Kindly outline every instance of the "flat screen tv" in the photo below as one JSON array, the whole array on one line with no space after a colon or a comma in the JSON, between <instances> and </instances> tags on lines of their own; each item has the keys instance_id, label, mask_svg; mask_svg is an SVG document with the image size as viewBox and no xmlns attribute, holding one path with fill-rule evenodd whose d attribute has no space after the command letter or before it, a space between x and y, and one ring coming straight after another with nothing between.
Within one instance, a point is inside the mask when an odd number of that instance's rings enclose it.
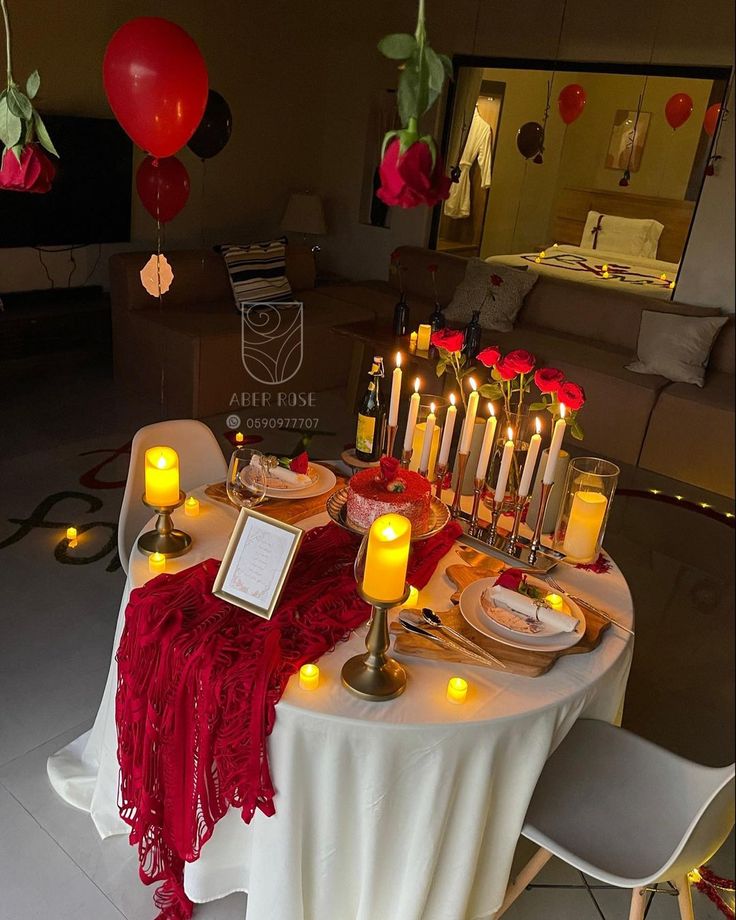
<instances>
[{"instance_id":1,"label":"flat screen tv","mask_svg":"<svg viewBox=\"0 0 736 920\"><path fill-rule=\"evenodd\" d=\"M50 115L43 114L43 118L60 158L52 158L58 170L51 189L47 194L0 191L0 247L58 246L130 241L132 165L132 142L114 119Z\"/></svg>"}]
</instances>

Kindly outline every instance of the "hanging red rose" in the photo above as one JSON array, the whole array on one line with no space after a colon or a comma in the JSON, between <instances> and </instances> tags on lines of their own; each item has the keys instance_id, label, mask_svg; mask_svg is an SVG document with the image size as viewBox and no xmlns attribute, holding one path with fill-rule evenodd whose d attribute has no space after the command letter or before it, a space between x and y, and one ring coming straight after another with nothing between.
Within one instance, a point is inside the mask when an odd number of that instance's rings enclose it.
<instances>
[{"instance_id":1,"label":"hanging red rose","mask_svg":"<svg viewBox=\"0 0 736 920\"><path fill-rule=\"evenodd\" d=\"M512 351L507 354L504 360L509 369L513 369L515 373L526 374L533 370L536 360L535 356L531 353L525 350L518 349Z\"/></svg>"},{"instance_id":2,"label":"hanging red rose","mask_svg":"<svg viewBox=\"0 0 736 920\"><path fill-rule=\"evenodd\" d=\"M567 408L573 411L580 409L585 404L586 398L585 393L582 387L570 381L567 381L560 384L557 393L558 398L561 403L564 403Z\"/></svg>"},{"instance_id":3,"label":"hanging red rose","mask_svg":"<svg viewBox=\"0 0 736 920\"><path fill-rule=\"evenodd\" d=\"M556 393L564 380L564 374L559 370L555 368L541 368L535 372L534 380L537 387L542 393Z\"/></svg>"},{"instance_id":4,"label":"hanging red rose","mask_svg":"<svg viewBox=\"0 0 736 920\"><path fill-rule=\"evenodd\" d=\"M491 346L482 350L477 356L477 360L486 367L493 367L499 359L501 355L500 349L496 346Z\"/></svg>"},{"instance_id":5,"label":"hanging red rose","mask_svg":"<svg viewBox=\"0 0 736 920\"><path fill-rule=\"evenodd\" d=\"M464 339L464 333L460 330L455 330L448 328L444 328L433 333L430 340L432 345L438 348L441 348L449 352L460 352L462 348Z\"/></svg>"},{"instance_id":6,"label":"hanging red rose","mask_svg":"<svg viewBox=\"0 0 736 920\"><path fill-rule=\"evenodd\" d=\"M512 380L520 373L508 363L508 356L499 359L496 364L495 368L502 380L507 381Z\"/></svg>"},{"instance_id":7,"label":"hanging red rose","mask_svg":"<svg viewBox=\"0 0 736 920\"><path fill-rule=\"evenodd\" d=\"M5 190L43 194L49 191L56 172L56 168L51 160L45 154L38 144L33 143L25 146L20 155L20 162L12 150L6 150L0 169L0 188Z\"/></svg>"},{"instance_id":8,"label":"hanging red rose","mask_svg":"<svg viewBox=\"0 0 736 920\"><path fill-rule=\"evenodd\" d=\"M387 205L409 208L421 205L433 206L449 197L450 179L444 172L444 164L440 155L436 155L433 166L431 149L424 140L417 140L401 154L401 141L395 137L388 145L379 168L381 186L377 191L377 196Z\"/></svg>"}]
</instances>

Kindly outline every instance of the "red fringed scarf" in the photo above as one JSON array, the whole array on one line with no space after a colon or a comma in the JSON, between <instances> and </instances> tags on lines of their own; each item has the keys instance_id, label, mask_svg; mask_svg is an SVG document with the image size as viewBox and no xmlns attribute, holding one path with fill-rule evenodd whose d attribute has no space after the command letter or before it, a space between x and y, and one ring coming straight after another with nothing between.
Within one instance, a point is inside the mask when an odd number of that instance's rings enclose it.
<instances>
[{"instance_id":1,"label":"red fringed scarf","mask_svg":"<svg viewBox=\"0 0 736 920\"><path fill-rule=\"evenodd\" d=\"M331 524L306 533L277 610L269 622L221 600L210 593L220 564L212 558L179 573L159 576L132 592L117 655L118 671L116 717L121 780L118 811L131 828L130 843L138 845L141 880L146 884L164 882L154 895L159 920L189 920L194 907L183 891L183 863L196 860L218 821L231 806L242 809L243 820L248 824L257 808L267 815L275 814L274 794L267 757L267 738L274 726L276 705L290 677L304 663L317 660L368 618L369 606L358 598L352 567L358 546L355 537ZM439 562L461 531L456 523L450 523L439 535L414 545L407 578L418 589L426 585Z\"/></svg>"}]
</instances>

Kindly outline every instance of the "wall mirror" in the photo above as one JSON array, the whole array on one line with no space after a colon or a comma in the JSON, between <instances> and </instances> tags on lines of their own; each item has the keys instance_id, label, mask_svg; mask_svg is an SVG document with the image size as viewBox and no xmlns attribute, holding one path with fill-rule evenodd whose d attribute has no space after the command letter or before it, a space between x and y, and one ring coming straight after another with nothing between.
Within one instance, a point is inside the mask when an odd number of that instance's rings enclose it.
<instances>
[{"instance_id":1,"label":"wall mirror","mask_svg":"<svg viewBox=\"0 0 736 920\"><path fill-rule=\"evenodd\" d=\"M664 299L671 299L712 149L717 139L729 74L728 69L580 63L456 57L455 76L448 99L442 145L449 165L460 177L433 222L431 245L439 250L537 270L581 283L608 284Z\"/></svg>"}]
</instances>

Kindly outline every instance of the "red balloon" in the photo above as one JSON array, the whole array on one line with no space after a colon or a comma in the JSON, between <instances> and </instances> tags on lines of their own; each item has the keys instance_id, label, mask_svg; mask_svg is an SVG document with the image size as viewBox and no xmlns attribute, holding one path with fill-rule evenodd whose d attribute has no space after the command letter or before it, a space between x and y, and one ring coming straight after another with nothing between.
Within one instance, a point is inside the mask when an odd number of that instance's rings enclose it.
<instances>
[{"instance_id":1,"label":"red balloon","mask_svg":"<svg viewBox=\"0 0 736 920\"><path fill-rule=\"evenodd\" d=\"M720 116L721 110L721 105L717 103L710 106L707 110L704 119L704 128L707 134L712 137L715 134Z\"/></svg>"},{"instance_id":2,"label":"red balloon","mask_svg":"<svg viewBox=\"0 0 736 920\"><path fill-rule=\"evenodd\" d=\"M582 113L587 99L587 95L583 87L578 84L569 84L562 89L558 98L558 106L561 118L565 124L569 124L576 120Z\"/></svg>"},{"instance_id":3,"label":"red balloon","mask_svg":"<svg viewBox=\"0 0 736 920\"><path fill-rule=\"evenodd\" d=\"M183 208L188 200L190 189L190 182L187 170L178 158L170 157L159 159L148 156L141 162L136 174L136 189L141 200L148 212L162 223L166 223L174 218Z\"/></svg>"},{"instance_id":4,"label":"red balloon","mask_svg":"<svg viewBox=\"0 0 736 920\"><path fill-rule=\"evenodd\" d=\"M693 99L687 94L681 92L670 97L665 106L665 115L668 122L673 129L676 129L684 124L690 116L693 110Z\"/></svg>"},{"instance_id":5,"label":"red balloon","mask_svg":"<svg viewBox=\"0 0 736 920\"><path fill-rule=\"evenodd\" d=\"M208 78L204 60L195 42L180 26L162 18L140 17L127 22L115 32L107 46L103 64L103 82L108 101L119 123L136 144L155 157L169 157L185 145L201 121L208 98Z\"/></svg>"}]
</instances>

